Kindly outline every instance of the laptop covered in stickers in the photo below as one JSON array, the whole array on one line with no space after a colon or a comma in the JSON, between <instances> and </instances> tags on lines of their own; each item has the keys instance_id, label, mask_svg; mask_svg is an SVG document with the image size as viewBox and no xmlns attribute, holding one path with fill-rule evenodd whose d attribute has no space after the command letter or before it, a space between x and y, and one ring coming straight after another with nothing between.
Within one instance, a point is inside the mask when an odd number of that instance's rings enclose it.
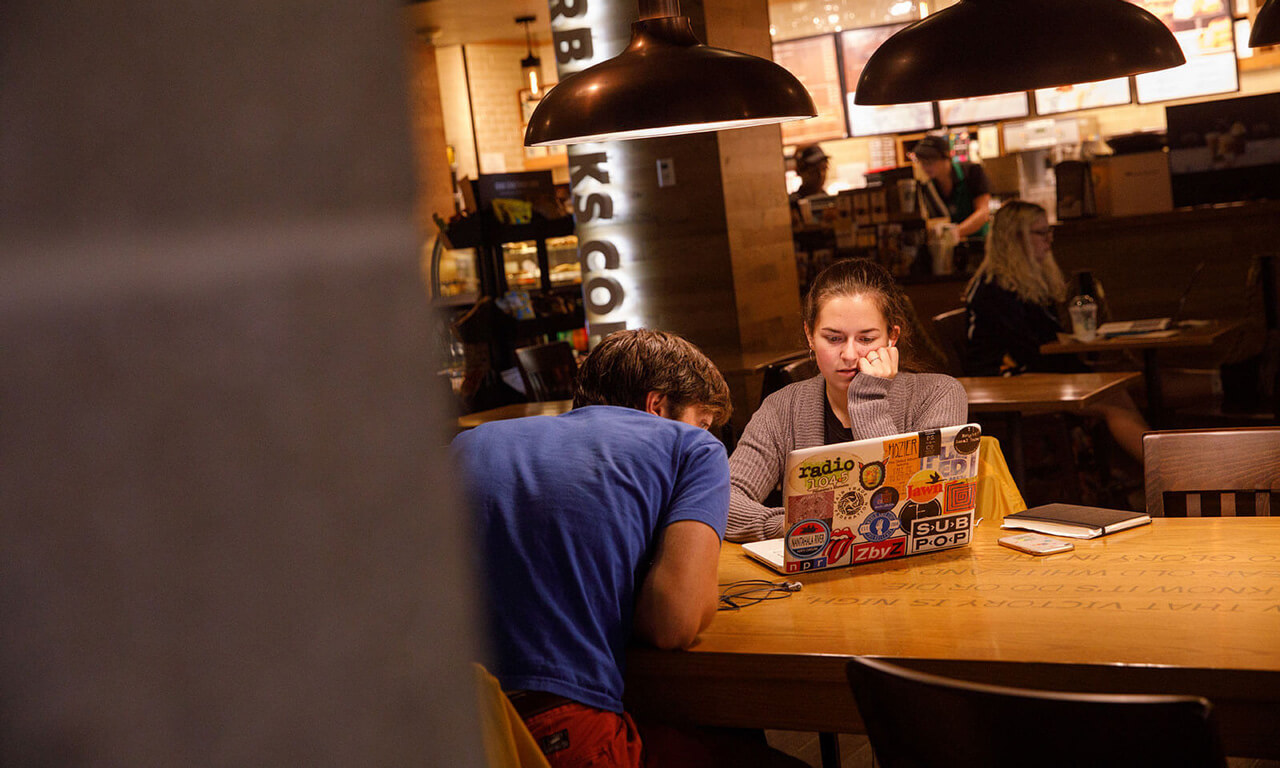
<instances>
[{"instance_id":1,"label":"laptop covered in stickers","mask_svg":"<svg viewBox=\"0 0 1280 768\"><path fill-rule=\"evenodd\" d=\"M782 486L784 505L784 537L743 545L745 553L783 573L794 574L867 563L970 545L974 525L981 428L975 423L941 429L886 436L792 451L788 456Z\"/></svg>"}]
</instances>

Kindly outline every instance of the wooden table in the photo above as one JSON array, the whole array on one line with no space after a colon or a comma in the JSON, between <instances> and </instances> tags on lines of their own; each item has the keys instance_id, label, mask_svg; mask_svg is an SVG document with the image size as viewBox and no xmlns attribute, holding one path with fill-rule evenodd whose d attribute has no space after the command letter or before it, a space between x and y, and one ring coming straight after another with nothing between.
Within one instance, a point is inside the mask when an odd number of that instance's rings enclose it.
<instances>
[{"instance_id":1,"label":"wooden table","mask_svg":"<svg viewBox=\"0 0 1280 768\"><path fill-rule=\"evenodd\" d=\"M1244 326L1244 322L1239 320L1214 320L1202 325L1184 325L1177 328L1175 333L1169 336L1137 335L1128 335L1109 338L1098 338L1090 342L1082 342L1072 338L1050 342L1040 346L1041 354L1078 354L1090 352L1111 352L1127 350L1138 350L1142 352L1149 417L1153 425L1158 427L1164 422L1165 412L1159 374L1157 353L1163 349L1210 347Z\"/></svg>"},{"instance_id":2,"label":"wooden table","mask_svg":"<svg viewBox=\"0 0 1280 768\"><path fill-rule=\"evenodd\" d=\"M863 728L845 677L845 659L854 653L895 658L912 667L963 678L1059 690L1199 694L1214 702L1228 755L1280 758L1280 627L1280 518L1154 519L1153 524L1098 539L1076 541L1074 552L1038 558L998 546L997 537L1010 534L987 523L978 526L972 547L799 576L804 588L787 598L719 614L689 652L668 652L636 647L629 652L627 683L627 708L702 724L858 733ZM784 578L742 555L740 545L723 545L719 581Z\"/></svg>"},{"instance_id":3,"label":"wooden table","mask_svg":"<svg viewBox=\"0 0 1280 768\"><path fill-rule=\"evenodd\" d=\"M458 429L469 429L488 422L529 416L546 415L558 415L569 411L572 407L572 400L554 400L549 401L517 403L477 412L458 417L457 422Z\"/></svg>"},{"instance_id":4,"label":"wooden table","mask_svg":"<svg viewBox=\"0 0 1280 768\"><path fill-rule=\"evenodd\" d=\"M959 379L968 394L970 419L974 414L999 413L1009 426L1007 456L1014 479L1022 487L1025 479L1025 464L1023 454L1022 415L1051 412L1079 412L1089 407L1115 388L1125 386L1141 375L1135 372L1095 372L1070 374L1032 373L1006 377L967 377Z\"/></svg>"}]
</instances>

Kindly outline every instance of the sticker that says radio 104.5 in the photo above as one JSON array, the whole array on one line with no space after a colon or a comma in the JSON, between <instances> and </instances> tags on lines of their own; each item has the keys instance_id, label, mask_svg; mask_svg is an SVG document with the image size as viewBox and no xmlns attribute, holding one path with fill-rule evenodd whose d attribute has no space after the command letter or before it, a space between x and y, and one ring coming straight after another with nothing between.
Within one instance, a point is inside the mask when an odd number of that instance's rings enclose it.
<instances>
[{"instance_id":1,"label":"sticker that says radio 104.5","mask_svg":"<svg viewBox=\"0 0 1280 768\"><path fill-rule=\"evenodd\" d=\"M787 491L791 493L804 493L844 487L854 483L854 478L861 469L864 463L861 457L851 454L842 454L832 457L803 461L795 469L795 473L788 473Z\"/></svg>"}]
</instances>

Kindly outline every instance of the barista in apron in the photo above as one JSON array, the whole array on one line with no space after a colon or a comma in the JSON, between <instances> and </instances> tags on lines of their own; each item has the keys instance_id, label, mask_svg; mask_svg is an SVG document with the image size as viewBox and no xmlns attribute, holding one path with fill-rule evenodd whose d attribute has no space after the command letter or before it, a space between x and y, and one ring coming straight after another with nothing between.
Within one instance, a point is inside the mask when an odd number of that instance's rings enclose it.
<instances>
[{"instance_id":1,"label":"barista in apron","mask_svg":"<svg viewBox=\"0 0 1280 768\"><path fill-rule=\"evenodd\" d=\"M916 144L911 152L946 206L960 242L955 262L963 271L981 261L988 229L990 194L989 182L981 166L974 163L962 163L952 157L947 139L941 136L927 135Z\"/></svg>"}]
</instances>

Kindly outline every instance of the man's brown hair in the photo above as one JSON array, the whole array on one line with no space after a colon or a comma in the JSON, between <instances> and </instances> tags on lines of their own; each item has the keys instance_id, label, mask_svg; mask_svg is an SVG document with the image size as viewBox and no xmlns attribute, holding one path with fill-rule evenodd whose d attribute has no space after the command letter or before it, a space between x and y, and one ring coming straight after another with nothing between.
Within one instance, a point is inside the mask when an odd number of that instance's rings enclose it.
<instances>
[{"instance_id":1,"label":"man's brown hair","mask_svg":"<svg viewBox=\"0 0 1280 768\"><path fill-rule=\"evenodd\" d=\"M645 410L648 392L657 392L667 398L671 416L677 418L690 406L700 406L712 416L714 428L723 425L732 413L729 389L719 370L696 346L679 336L667 332L645 329L629 329L615 332L604 338L589 354L578 371L574 401L574 408L595 405L610 405Z\"/></svg>"}]
</instances>

